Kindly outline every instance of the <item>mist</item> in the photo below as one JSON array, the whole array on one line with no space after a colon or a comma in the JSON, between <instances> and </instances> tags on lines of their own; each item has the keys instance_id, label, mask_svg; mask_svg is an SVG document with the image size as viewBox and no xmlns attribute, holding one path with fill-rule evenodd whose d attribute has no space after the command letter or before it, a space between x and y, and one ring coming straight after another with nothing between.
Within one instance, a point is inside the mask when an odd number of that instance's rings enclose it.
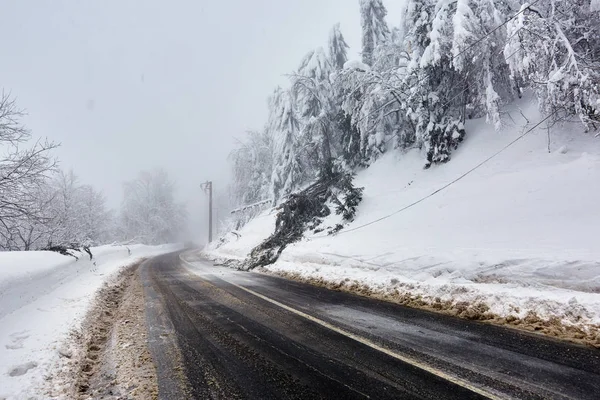
<instances>
[{"instance_id":1,"label":"mist","mask_svg":"<svg viewBox=\"0 0 600 400\"><path fill-rule=\"evenodd\" d=\"M286 74L292 72L307 51L326 44L331 26L338 21L351 49L350 58L358 57L360 46L360 24L358 4L346 0L242 1L124 1L41 0L12 2L3 5L1 31L5 58L0 67L3 86L27 112L23 122L35 138L46 137L62 145L54 152L63 170L72 169L82 181L103 192L111 208L118 209L122 201L123 183L136 177L141 170L164 168L176 183L178 200L187 203L190 236L200 242L206 239L207 199L199 184L207 180L213 180L216 199L224 198L229 179L228 155L237 140L244 140L245 131L261 129L266 119L266 99L276 86L288 84ZM399 25L402 2L387 2L389 25ZM227 205L222 205L217 216L221 220L227 212Z\"/></svg>"}]
</instances>

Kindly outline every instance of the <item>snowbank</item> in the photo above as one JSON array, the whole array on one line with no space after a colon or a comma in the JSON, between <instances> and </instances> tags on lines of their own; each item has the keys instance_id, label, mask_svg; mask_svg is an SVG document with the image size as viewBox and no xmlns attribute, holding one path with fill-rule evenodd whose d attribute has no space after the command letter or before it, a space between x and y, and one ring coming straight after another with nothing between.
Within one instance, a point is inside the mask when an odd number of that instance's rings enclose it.
<instances>
[{"instance_id":1,"label":"snowbank","mask_svg":"<svg viewBox=\"0 0 600 400\"><path fill-rule=\"evenodd\" d=\"M378 294L410 295L425 303L484 304L486 311L497 316L525 318L532 313L543 319L559 318L562 323L587 329L600 323L600 247L598 242L600 183L600 140L583 132L578 124L552 128L549 154L546 128L536 129L495 158L446 189L400 213L395 212L445 185L505 146L542 118L532 104L523 102L523 109L509 113L514 121L499 134L481 120L469 121L465 141L448 164L423 170L424 158L417 149L404 154L390 152L357 176L356 184L365 188L363 201L359 207L356 220L335 236L312 235L286 248L277 263L265 269L271 272L350 287L358 285ZM219 248L209 247L206 252L209 257L241 259L274 229L275 214L265 212L238 232L241 239L232 238ZM385 219L367 226L362 226L381 218Z\"/></svg>"},{"instance_id":2,"label":"snowbank","mask_svg":"<svg viewBox=\"0 0 600 400\"><path fill-rule=\"evenodd\" d=\"M179 247L172 245L154 246L132 245L130 254L125 246L104 246L91 249L95 257L91 262L85 252L79 260L50 252L0 252L0 399L47 398L40 391L41 385L49 375L59 356L58 350L70 331L78 326L86 312L90 301L103 282L122 267L146 257L176 250Z\"/></svg>"}]
</instances>

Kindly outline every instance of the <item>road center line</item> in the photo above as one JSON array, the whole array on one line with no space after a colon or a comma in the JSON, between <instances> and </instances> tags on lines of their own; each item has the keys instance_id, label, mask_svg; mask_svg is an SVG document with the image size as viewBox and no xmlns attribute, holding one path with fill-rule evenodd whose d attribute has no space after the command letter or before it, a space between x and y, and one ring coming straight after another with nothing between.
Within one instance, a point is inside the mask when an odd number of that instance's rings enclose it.
<instances>
[{"instance_id":1,"label":"road center line","mask_svg":"<svg viewBox=\"0 0 600 400\"><path fill-rule=\"evenodd\" d=\"M504 398L477 387L462 379L448 374L423 363L419 361L394 352L375 343L365 338L335 326L325 321L288 306L266 296L232 282L226 281L231 285L295 314L335 332L345 336L378 351L388 355L396 359L430 373L452 383L492 400L502 400ZM180 254L179 258L185 264L194 267L193 264L183 259Z\"/></svg>"}]
</instances>

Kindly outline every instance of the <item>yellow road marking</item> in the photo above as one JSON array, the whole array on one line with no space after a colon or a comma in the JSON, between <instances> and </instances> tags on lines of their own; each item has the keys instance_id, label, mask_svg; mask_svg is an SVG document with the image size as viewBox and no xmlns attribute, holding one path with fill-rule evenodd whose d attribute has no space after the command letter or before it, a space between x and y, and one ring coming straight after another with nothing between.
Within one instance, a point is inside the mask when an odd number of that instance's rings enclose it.
<instances>
[{"instance_id":1,"label":"yellow road marking","mask_svg":"<svg viewBox=\"0 0 600 400\"><path fill-rule=\"evenodd\" d=\"M326 328L356 341L394 358L418 368L480 395L492 400L501 400L506 398L501 397L484 389L474 386L467 381L457 377L448 374L423 363L419 361L397 353L381 346L363 337L337 327L327 322L286 305L252 290L229 281L228 283L257 297L269 302ZM186 264L193 266L191 263L183 259L180 254L180 260Z\"/></svg>"}]
</instances>

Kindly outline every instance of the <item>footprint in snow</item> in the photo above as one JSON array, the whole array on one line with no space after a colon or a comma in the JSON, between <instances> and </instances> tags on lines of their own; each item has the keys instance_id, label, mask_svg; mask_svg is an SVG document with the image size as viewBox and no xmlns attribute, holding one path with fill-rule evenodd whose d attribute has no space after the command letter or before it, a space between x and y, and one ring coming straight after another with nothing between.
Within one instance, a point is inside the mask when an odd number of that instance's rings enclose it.
<instances>
[{"instance_id":1,"label":"footprint in snow","mask_svg":"<svg viewBox=\"0 0 600 400\"><path fill-rule=\"evenodd\" d=\"M11 341L13 343L4 346L8 349L14 350L18 349L23 348L23 343L28 337L29 339L29 335L27 330L19 332L16 332L10 335Z\"/></svg>"},{"instance_id":2,"label":"footprint in snow","mask_svg":"<svg viewBox=\"0 0 600 400\"><path fill-rule=\"evenodd\" d=\"M12 377L21 376L25 374L30 370L37 367L38 365L37 363L33 362L27 362L29 363L22 364L14 367L9 371L8 375Z\"/></svg>"}]
</instances>

